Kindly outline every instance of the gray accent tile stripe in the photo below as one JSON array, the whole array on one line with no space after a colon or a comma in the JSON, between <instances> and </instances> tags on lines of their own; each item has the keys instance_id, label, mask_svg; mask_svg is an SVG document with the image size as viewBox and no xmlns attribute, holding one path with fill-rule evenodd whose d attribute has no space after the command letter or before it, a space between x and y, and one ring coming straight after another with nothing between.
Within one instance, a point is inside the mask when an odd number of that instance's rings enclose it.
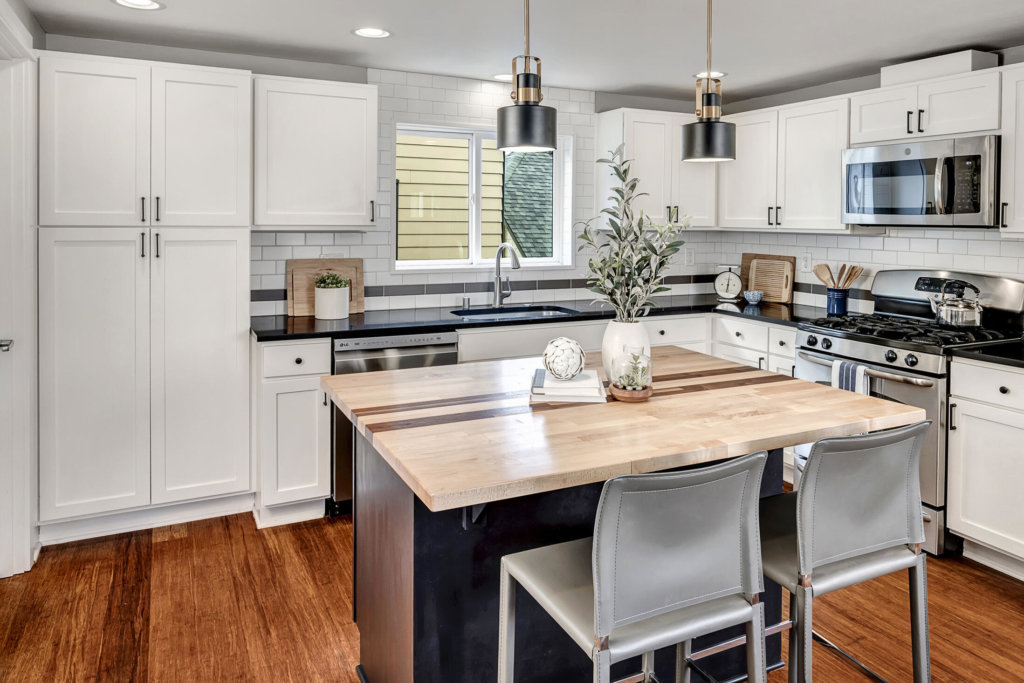
<instances>
[{"instance_id":1,"label":"gray accent tile stripe","mask_svg":"<svg viewBox=\"0 0 1024 683\"><path fill-rule=\"evenodd\" d=\"M251 290L251 301L282 301L287 300L287 289L260 289L258 290Z\"/></svg>"},{"instance_id":2,"label":"gray accent tile stripe","mask_svg":"<svg viewBox=\"0 0 1024 683\"><path fill-rule=\"evenodd\" d=\"M803 283L798 282L794 284L794 290L798 292L825 296L827 293L827 288L823 284ZM851 288L849 297L853 299L873 301L873 297L870 292L870 290Z\"/></svg>"}]
</instances>

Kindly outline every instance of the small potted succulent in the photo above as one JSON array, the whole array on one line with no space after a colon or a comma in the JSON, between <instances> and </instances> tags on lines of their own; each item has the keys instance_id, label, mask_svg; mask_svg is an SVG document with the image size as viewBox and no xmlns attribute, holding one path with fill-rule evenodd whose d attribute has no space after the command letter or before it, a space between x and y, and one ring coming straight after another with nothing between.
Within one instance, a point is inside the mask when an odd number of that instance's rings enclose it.
<instances>
[{"instance_id":1,"label":"small potted succulent","mask_svg":"<svg viewBox=\"0 0 1024 683\"><path fill-rule=\"evenodd\" d=\"M314 306L315 318L327 320L345 319L349 316L350 280L332 272L323 272L316 276L314 283Z\"/></svg>"},{"instance_id":2,"label":"small potted succulent","mask_svg":"<svg viewBox=\"0 0 1024 683\"><path fill-rule=\"evenodd\" d=\"M651 359L642 347L624 347L623 352L616 357L612 378L608 390L615 399L626 402L638 402L647 400L653 394L651 364Z\"/></svg>"}]
</instances>

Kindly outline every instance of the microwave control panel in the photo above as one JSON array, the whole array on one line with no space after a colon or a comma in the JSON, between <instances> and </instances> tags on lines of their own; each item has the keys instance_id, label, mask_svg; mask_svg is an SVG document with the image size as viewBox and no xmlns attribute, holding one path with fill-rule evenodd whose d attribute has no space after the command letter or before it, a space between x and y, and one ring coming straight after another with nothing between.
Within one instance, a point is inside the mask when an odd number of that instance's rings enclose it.
<instances>
[{"instance_id":1,"label":"microwave control panel","mask_svg":"<svg viewBox=\"0 0 1024 683\"><path fill-rule=\"evenodd\" d=\"M981 212L981 158L977 155L971 156L958 156L953 158L953 170L952 174L953 192L953 200L952 213L957 214L972 214Z\"/></svg>"}]
</instances>

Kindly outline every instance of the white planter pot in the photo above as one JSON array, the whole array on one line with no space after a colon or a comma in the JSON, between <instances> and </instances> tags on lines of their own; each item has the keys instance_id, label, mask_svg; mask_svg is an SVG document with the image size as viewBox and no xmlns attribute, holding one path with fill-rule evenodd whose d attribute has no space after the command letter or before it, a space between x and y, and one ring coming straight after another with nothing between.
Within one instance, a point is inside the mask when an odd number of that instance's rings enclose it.
<instances>
[{"instance_id":1,"label":"white planter pot","mask_svg":"<svg viewBox=\"0 0 1024 683\"><path fill-rule=\"evenodd\" d=\"M314 288L314 310L316 319L332 320L349 318L349 307L350 287L340 288Z\"/></svg>"},{"instance_id":2,"label":"white planter pot","mask_svg":"<svg viewBox=\"0 0 1024 683\"><path fill-rule=\"evenodd\" d=\"M626 322L610 321L606 329L602 343L602 363L606 378L611 382L614 360L615 356L623 351L624 347L634 348L639 347L643 348L645 354L650 355L651 351L649 336L645 325L641 322Z\"/></svg>"}]
</instances>

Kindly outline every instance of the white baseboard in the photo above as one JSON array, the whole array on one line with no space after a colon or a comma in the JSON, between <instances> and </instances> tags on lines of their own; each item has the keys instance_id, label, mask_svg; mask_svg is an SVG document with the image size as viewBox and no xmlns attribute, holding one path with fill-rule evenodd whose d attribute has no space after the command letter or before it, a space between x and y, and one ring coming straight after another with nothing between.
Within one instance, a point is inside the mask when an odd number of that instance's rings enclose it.
<instances>
[{"instance_id":1,"label":"white baseboard","mask_svg":"<svg viewBox=\"0 0 1024 683\"><path fill-rule=\"evenodd\" d=\"M246 512L254 509L254 493L245 493L226 497L209 499L117 513L88 518L41 524L39 528L39 543L44 546L97 537L170 525Z\"/></svg>"},{"instance_id":2,"label":"white baseboard","mask_svg":"<svg viewBox=\"0 0 1024 683\"><path fill-rule=\"evenodd\" d=\"M793 484L794 480L794 465L790 462L785 462L784 465L783 478L786 483Z\"/></svg>"},{"instance_id":3,"label":"white baseboard","mask_svg":"<svg viewBox=\"0 0 1024 683\"><path fill-rule=\"evenodd\" d=\"M1024 582L1024 561L982 544L964 539L963 552L964 557L975 561Z\"/></svg>"},{"instance_id":4,"label":"white baseboard","mask_svg":"<svg viewBox=\"0 0 1024 683\"><path fill-rule=\"evenodd\" d=\"M271 527L318 519L325 516L325 500L321 498L303 502L279 505L271 507L253 507L253 514L257 528L261 529Z\"/></svg>"}]
</instances>

